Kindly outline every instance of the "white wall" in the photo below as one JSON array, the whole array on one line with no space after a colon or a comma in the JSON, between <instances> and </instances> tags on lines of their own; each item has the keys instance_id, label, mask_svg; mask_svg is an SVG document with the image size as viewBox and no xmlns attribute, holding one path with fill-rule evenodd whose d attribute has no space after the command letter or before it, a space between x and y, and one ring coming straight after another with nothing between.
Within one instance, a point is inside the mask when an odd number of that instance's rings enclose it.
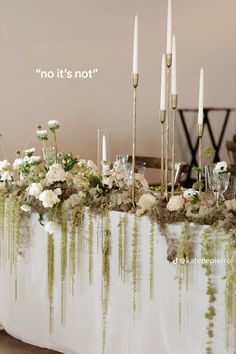
<instances>
[{"instance_id":1,"label":"white wall","mask_svg":"<svg viewBox=\"0 0 236 354\"><path fill-rule=\"evenodd\" d=\"M133 22L134 16L138 10L140 21L140 85L138 95L138 154L149 155L160 155L160 128L158 120L161 54L165 49L166 25L166 0L28 0L0 0L0 105L1 129L7 154L13 157L15 150L23 148L39 123L46 124L48 119L58 119L63 125L59 135L61 150L73 151L86 158L96 159L96 130L100 127L110 127L112 131L112 154L131 152L132 87L131 82ZM205 105L216 107L236 107L236 35L235 26L236 0L173 0L174 30L177 39L179 103L181 107L197 107L199 71L202 65L205 70L206 83ZM40 80L35 72L35 68L48 69L58 68L85 69L96 66L100 71L93 80L82 81L70 80ZM186 146L182 131L178 131L177 156L181 159L187 159ZM233 115L225 136L229 139L235 131L235 115ZM214 122L215 131L219 130L221 119L216 115ZM195 123L190 118L191 133L195 135ZM33 139L31 146L37 144ZM222 158L227 156L223 150Z\"/></svg>"}]
</instances>

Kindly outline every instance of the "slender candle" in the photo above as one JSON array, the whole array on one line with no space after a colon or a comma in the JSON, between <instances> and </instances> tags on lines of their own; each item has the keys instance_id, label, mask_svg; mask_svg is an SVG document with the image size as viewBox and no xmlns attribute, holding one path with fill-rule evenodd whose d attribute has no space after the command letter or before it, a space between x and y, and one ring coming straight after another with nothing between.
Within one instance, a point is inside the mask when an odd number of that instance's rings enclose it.
<instances>
[{"instance_id":1,"label":"slender candle","mask_svg":"<svg viewBox=\"0 0 236 354\"><path fill-rule=\"evenodd\" d=\"M167 21L167 43L166 52L167 54L171 54L172 52L172 4L171 0L168 0L168 4Z\"/></svg>"},{"instance_id":2,"label":"slender candle","mask_svg":"<svg viewBox=\"0 0 236 354\"><path fill-rule=\"evenodd\" d=\"M133 74L138 74L138 15L135 16L134 29L134 34L133 51Z\"/></svg>"},{"instance_id":3,"label":"slender candle","mask_svg":"<svg viewBox=\"0 0 236 354\"><path fill-rule=\"evenodd\" d=\"M102 161L107 161L107 157L106 142L106 138L104 134L102 137Z\"/></svg>"},{"instance_id":4,"label":"slender candle","mask_svg":"<svg viewBox=\"0 0 236 354\"><path fill-rule=\"evenodd\" d=\"M161 111L166 110L166 57L163 53L162 59L161 70L161 87L160 104L160 109Z\"/></svg>"},{"instance_id":5,"label":"slender candle","mask_svg":"<svg viewBox=\"0 0 236 354\"><path fill-rule=\"evenodd\" d=\"M203 124L203 105L204 87L204 73L203 68L201 68L200 73L199 91L199 99L198 116L198 124L201 125Z\"/></svg>"},{"instance_id":6,"label":"slender candle","mask_svg":"<svg viewBox=\"0 0 236 354\"><path fill-rule=\"evenodd\" d=\"M177 91L176 76L176 41L175 36L173 36L172 43L172 68L171 85L171 94L173 95L177 95Z\"/></svg>"}]
</instances>

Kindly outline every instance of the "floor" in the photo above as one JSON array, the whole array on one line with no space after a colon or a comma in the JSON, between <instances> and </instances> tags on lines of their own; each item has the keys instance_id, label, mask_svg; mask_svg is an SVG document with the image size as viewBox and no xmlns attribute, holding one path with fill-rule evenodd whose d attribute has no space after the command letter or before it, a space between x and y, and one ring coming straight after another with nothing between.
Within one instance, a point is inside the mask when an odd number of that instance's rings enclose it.
<instances>
[{"instance_id":1,"label":"floor","mask_svg":"<svg viewBox=\"0 0 236 354\"><path fill-rule=\"evenodd\" d=\"M58 354L60 353L50 350L44 349L29 345L17 340L14 338L10 336L3 331L0 331L0 354L51 354Z\"/></svg>"}]
</instances>

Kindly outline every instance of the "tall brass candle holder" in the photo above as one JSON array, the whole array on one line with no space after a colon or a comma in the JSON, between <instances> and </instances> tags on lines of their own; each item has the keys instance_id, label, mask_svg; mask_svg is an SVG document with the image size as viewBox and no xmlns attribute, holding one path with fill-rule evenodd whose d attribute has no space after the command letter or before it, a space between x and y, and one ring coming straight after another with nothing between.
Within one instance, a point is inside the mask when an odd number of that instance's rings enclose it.
<instances>
[{"instance_id":1,"label":"tall brass candle holder","mask_svg":"<svg viewBox=\"0 0 236 354\"><path fill-rule=\"evenodd\" d=\"M201 174L202 166L202 145L203 129L203 124L198 124L198 133L199 149L199 169L200 169L198 177L199 182L201 181L202 177L202 172Z\"/></svg>"},{"instance_id":2,"label":"tall brass candle holder","mask_svg":"<svg viewBox=\"0 0 236 354\"><path fill-rule=\"evenodd\" d=\"M167 202L169 198L168 189L168 170L169 150L169 120L171 108L171 93L170 95L171 87L171 72L172 58L172 54L166 54L167 77L166 92L167 90L167 104L166 117L166 121L165 128L166 126L165 143L165 198Z\"/></svg>"},{"instance_id":3,"label":"tall brass candle holder","mask_svg":"<svg viewBox=\"0 0 236 354\"><path fill-rule=\"evenodd\" d=\"M175 127L176 111L178 100L178 95L171 95L171 99L172 115L172 147L171 170L171 196L175 195L174 194L174 185L175 167Z\"/></svg>"},{"instance_id":4,"label":"tall brass candle holder","mask_svg":"<svg viewBox=\"0 0 236 354\"><path fill-rule=\"evenodd\" d=\"M139 78L139 74L133 74L133 86L134 90L133 101L133 118L132 122L133 130L132 149L132 203L135 208L135 166L136 146L136 112L137 94L137 90Z\"/></svg>"},{"instance_id":5,"label":"tall brass candle holder","mask_svg":"<svg viewBox=\"0 0 236 354\"><path fill-rule=\"evenodd\" d=\"M163 197L164 189L164 125L166 117L166 110L160 110L160 114L161 130L161 194Z\"/></svg>"}]
</instances>

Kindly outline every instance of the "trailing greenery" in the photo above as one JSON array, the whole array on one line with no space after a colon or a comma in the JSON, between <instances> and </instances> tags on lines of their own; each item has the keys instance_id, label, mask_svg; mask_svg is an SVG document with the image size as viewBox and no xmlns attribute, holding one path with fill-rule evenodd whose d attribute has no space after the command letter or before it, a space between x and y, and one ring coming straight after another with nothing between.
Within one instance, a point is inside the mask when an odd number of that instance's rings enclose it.
<instances>
[{"instance_id":1,"label":"trailing greenery","mask_svg":"<svg viewBox=\"0 0 236 354\"><path fill-rule=\"evenodd\" d=\"M190 242L190 238L189 223L186 221L183 226L177 250L177 266L178 276L179 298L179 329L181 329L182 313L182 299L181 301L182 287L183 282L185 279L186 289L188 289L188 262L190 258L191 253Z\"/></svg>"},{"instance_id":2,"label":"trailing greenery","mask_svg":"<svg viewBox=\"0 0 236 354\"><path fill-rule=\"evenodd\" d=\"M211 236L211 229L207 228L204 232L202 238L202 242L201 255L204 260L202 266L205 270L205 273L207 277L207 289L206 293L208 297L208 302L209 302L207 311L205 316L208 321L207 331L208 333L208 340L206 350L206 354L213 354L212 348L211 343L212 345L212 339L214 335L214 318L216 313L214 303L216 300L216 289L215 285L213 281L213 271L211 261L214 257L214 241Z\"/></svg>"},{"instance_id":3,"label":"trailing greenery","mask_svg":"<svg viewBox=\"0 0 236 354\"><path fill-rule=\"evenodd\" d=\"M89 263L89 280L90 284L92 283L93 275L93 236L94 232L93 225L93 216L91 208L89 211L88 218L89 216L88 233L88 245Z\"/></svg>"},{"instance_id":4,"label":"trailing greenery","mask_svg":"<svg viewBox=\"0 0 236 354\"><path fill-rule=\"evenodd\" d=\"M53 306L54 282L54 238L52 234L48 234L48 252L47 250L48 256L48 290L49 310L49 317L50 329L50 333L52 333L53 325Z\"/></svg>"},{"instance_id":5,"label":"trailing greenery","mask_svg":"<svg viewBox=\"0 0 236 354\"><path fill-rule=\"evenodd\" d=\"M224 278L225 280L225 300L226 322L226 326L225 324L226 332L226 341L227 353L229 349L230 335L231 329L233 335L234 353L236 353L236 229L229 238L225 251L225 258L231 262L226 264L226 273Z\"/></svg>"},{"instance_id":6,"label":"trailing greenery","mask_svg":"<svg viewBox=\"0 0 236 354\"><path fill-rule=\"evenodd\" d=\"M138 277L137 275L138 267L137 269L138 255L138 227L137 218L135 215L134 219L134 223L132 235L132 269L133 295L133 310L135 313L136 309L136 302L137 284Z\"/></svg>"},{"instance_id":7,"label":"trailing greenery","mask_svg":"<svg viewBox=\"0 0 236 354\"><path fill-rule=\"evenodd\" d=\"M150 292L150 296L151 300L153 298L154 280L154 235L155 227L153 219L151 222L150 229L150 247L149 264L149 268L150 266L149 272L149 276Z\"/></svg>"},{"instance_id":8,"label":"trailing greenery","mask_svg":"<svg viewBox=\"0 0 236 354\"><path fill-rule=\"evenodd\" d=\"M61 323L64 324L65 302L66 278L67 264L67 245L68 241L67 232L67 213L63 205L61 209Z\"/></svg>"}]
</instances>

